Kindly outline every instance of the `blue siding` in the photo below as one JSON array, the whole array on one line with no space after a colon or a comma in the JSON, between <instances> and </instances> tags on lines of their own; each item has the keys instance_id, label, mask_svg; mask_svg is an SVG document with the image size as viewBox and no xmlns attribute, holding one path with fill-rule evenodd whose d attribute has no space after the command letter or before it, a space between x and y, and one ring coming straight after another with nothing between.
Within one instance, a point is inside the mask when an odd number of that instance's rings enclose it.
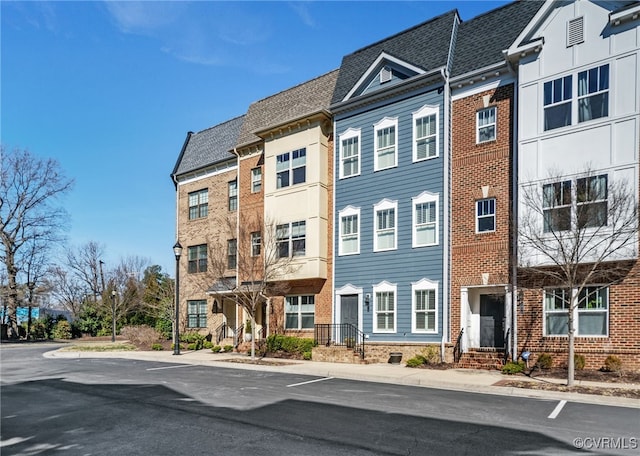
<instances>
[{"instance_id":1,"label":"blue siding","mask_svg":"<svg viewBox=\"0 0 640 456\"><path fill-rule=\"evenodd\" d=\"M362 330L369 335L371 341L399 341L432 342L439 341L442 336L443 259L443 223L444 213L443 200L444 156L443 143L444 126L443 91L433 88L408 95L401 99L389 100L385 106L378 105L337 116L335 122L336 176L340 176L339 135L349 128L360 128L361 134L360 175L343 179L336 179L335 195L335 289L350 284L363 289L363 293L371 295L371 310L362 309L363 323ZM434 246L412 248L412 199L425 191L438 194L439 242ZM439 157L414 163L412 143L413 127L412 113L421 109L424 105L439 106ZM437 334L412 333L412 283L424 278L438 283L438 308ZM397 167L374 172L374 124L386 117L398 117L397 147L398 153ZM396 332L392 334L373 333L373 285L386 281L397 285L396 305L397 321ZM378 252L373 252L374 220L374 205L386 198L397 201L397 250ZM339 211L350 205L360 208L360 253L356 255L339 256Z\"/></svg>"}]
</instances>

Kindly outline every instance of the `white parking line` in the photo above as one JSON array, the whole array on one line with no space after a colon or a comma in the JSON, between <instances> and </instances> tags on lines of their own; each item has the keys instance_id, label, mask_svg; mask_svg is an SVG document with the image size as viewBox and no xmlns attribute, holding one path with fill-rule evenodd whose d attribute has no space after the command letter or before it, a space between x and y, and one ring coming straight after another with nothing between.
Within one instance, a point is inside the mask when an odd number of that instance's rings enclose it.
<instances>
[{"instance_id":1,"label":"white parking line","mask_svg":"<svg viewBox=\"0 0 640 456\"><path fill-rule=\"evenodd\" d=\"M333 377L324 377L326 378L322 378L305 382L298 383L294 384L287 385L287 387L294 387L312 383L318 382L331 379L335 378Z\"/></svg>"},{"instance_id":2,"label":"white parking line","mask_svg":"<svg viewBox=\"0 0 640 456\"><path fill-rule=\"evenodd\" d=\"M553 411L548 417L550 419L555 419L559 414L567 402L566 400L561 400L557 405Z\"/></svg>"},{"instance_id":3,"label":"white parking line","mask_svg":"<svg viewBox=\"0 0 640 456\"><path fill-rule=\"evenodd\" d=\"M160 370L168 369L181 368L191 367L194 365L186 364L184 365L179 365L163 367L151 368L146 369L147 371Z\"/></svg>"}]
</instances>

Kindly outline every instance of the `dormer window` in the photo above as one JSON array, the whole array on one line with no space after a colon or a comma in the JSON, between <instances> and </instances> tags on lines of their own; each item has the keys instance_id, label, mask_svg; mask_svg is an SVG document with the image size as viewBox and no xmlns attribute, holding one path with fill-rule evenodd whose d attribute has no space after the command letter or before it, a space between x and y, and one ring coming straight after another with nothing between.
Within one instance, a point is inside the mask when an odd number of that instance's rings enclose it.
<instances>
[{"instance_id":1,"label":"dormer window","mask_svg":"<svg viewBox=\"0 0 640 456\"><path fill-rule=\"evenodd\" d=\"M392 69L386 66L380 71L379 77L380 75L380 83L383 84L383 83L391 81L392 77Z\"/></svg>"}]
</instances>

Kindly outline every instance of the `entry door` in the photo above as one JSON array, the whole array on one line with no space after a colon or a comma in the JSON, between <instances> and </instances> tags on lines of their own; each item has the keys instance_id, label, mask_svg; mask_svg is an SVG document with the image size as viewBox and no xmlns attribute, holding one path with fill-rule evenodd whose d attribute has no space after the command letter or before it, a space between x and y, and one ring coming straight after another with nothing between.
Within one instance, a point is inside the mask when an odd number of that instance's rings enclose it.
<instances>
[{"instance_id":1,"label":"entry door","mask_svg":"<svg viewBox=\"0 0 640 456\"><path fill-rule=\"evenodd\" d=\"M341 305L341 309L340 322L344 324L351 324L357 328L358 326L358 295L342 295L340 301Z\"/></svg>"},{"instance_id":2,"label":"entry door","mask_svg":"<svg viewBox=\"0 0 640 456\"><path fill-rule=\"evenodd\" d=\"M480 295L480 347L491 347L500 348L504 347L504 296L486 295Z\"/></svg>"}]
</instances>

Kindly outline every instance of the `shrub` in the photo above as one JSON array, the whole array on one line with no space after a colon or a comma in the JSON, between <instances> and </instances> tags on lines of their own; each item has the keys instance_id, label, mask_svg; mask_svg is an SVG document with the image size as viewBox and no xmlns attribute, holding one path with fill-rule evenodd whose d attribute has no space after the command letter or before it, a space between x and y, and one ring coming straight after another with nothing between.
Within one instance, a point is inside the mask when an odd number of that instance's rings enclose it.
<instances>
[{"instance_id":1,"label":"shrub","mask_svg":"<svg viewBox=\"0 0 640 456\"><path fill-rule=\"evenodd\" d=\"M536 361L536 366L542 369L550 369L553 365L553 358L551 354L547 353L544 353L540 354Z\"/></svg>"},{"instance_id":2,"label":"shrub","mask_svg":"<svg viewBox=\"0 0 640 456\"><path fill-rule=\"evenodd\" d=\"M206 339L203 343L203 348L206 349L211 349L213 347L213 343L207 340Z\"/></svg>"},{"instance_id":3,"label":"shrub","mask_svg":"<svg viewBox=\"0 0 640 456\"><path fill-rule=\"evenodd\" d=\"M423 358L425 364L436 364L440 362L440 348L435 345L429 345L423 349L421 353L421 357Z\"/></svg>"},{"instance_id":4,"label":"shrub","mask_svg":"<svg viewBox=\"0 0 640 456\"><path fill-rule=\"evenodd\" d=\"M203 335L197 332L186 332L180 336L181 342L184 342L195 348L188 348L191 350L198 350L202 349L206 340L206 336Z\"/></svg>"},{"instance_id":5,"label":"shrub","mask_svg":"<svg viewBox=\"0 0 640 456\"><path fill-rule=\"evenodd\" d=\"M199 349L197 343L190 343L188 344L187 345L187 349L190 350L194 351Z\"/></svg>"},{"instance_id":6,"label":"shrub","mask_svg":"<svg viewBox=\"0 0 640 456\"><path fill-rule=\"evenodd\" d=\"M607 372L620 372L622 368L622 362L618 356L612 355L608 355L604 362L604 366L600 370Z\"/></svg>"},{"instance_id":7,"label":"shrub","mask_svg":"<svg viewBox=\"0 0 640 456\"><path fill-rule=\"evenodd\" d=\"M213 353L219 353L222 349L222 347L218 345L216 345L211 348L211 349Z\"/></svg>"},{"instance_id":8,"label":"shrub","mask_svg":"<svg viewBox=\"0 0 640 456\"><path fill-rule=\"evenodd\" d=\"M135 345L150 346L161 339L161 334L156 329L146 325L141 325L137 326L125 326L121 329L120 334Z\"/></svg>"},{"instance_id":9,"label":"shrub","mask_svg":"<svg viewBox=\"0 0 640 456\"><path fill-rule=\"evenodd\" d=\"M525 367L525 363L521 361L516 362L510 361L505 364L502 368L502 373L510 375L515 374L521 373L524 371Z\"/></svg>"},{"instance_id":10,"label":"shrub","mask_svg":"<svg viewBox=\"0 0 640 456\"><path fill-rule=\"evenodd\" d=\"M409 359L405 363L407 367L414 368L424 365L426 360L425 359L422 355L417 355Z\"/></svg>"},{"instance_id":11,"label":"shrub","mask_svg":"<svg viewBox=\"0 0 640 456\"><path fill-rule=\"evenodd\" d=\"M312 358L312 352L310 351L305 351L303 354L303 359L306 360L311 360Z\"/></svg>"},{"instance_id":12,"label":"shrub","mask_svg":"<svg viewBox=\"0 0 640 456\"><path fill-rule=\"evenodd\" d=\"M71 339L72 335L71 326L69 322L65 320L59 320L56 324L53 330L53 338L58 339Z\"/></svg>"},{"instance_id":13,"label":"shrub","mask_svg":"<svg viewBox=\"0 0 640 456\"><path fill-rule=\"evenodd\" d=\"M301 338L274 334L267 337L266 350L271 353L281 351L301 355L306 352L311 352L313 347L315 346L315 340L308 338Z\"/></svg>"},{"instance_id":14,"label":"shrub","mask_svg":"<svg viewBox=\"0 0 640 456\"><path fill-rule=\"evenodd\" d=\"M576 370L583 370L585 366L586 360L584 355L575 354L574 357L574 365Z\"/></svg>"},{"instance_id":15,"label":"shrub","mask_svg":"<svg viewBox=\"0 0 640 456\"><path fill-rule=\"evenodd\" d=\"M31 330L31 337L34 339L46 339L47 337L47 329L44 323L44 322L36 320L36 321L32 323Z\"/></svg>"},{"instance_id":16,"label":"shrub","mask_svg":"<svg viewBox=\"0 0 640 456\"><path fill-rule=\"evenodd\" d=\"M151 345L151 349L155 351L162 351L163 349L163 348L162 344L158 343L155 343Z\"/></svg>"},{"instance_id":17,"label":"shrub","mask_svg":"<svg viewBox=\"0 0 640 456\"><path fill-rule=\"evenodd\" d=\"M223 348L225 352L229 352L233 351L233 346L231 345L225 345Z\"/></svg>"},{"instance_id":18,"label":"shrub","mask_svg":"<svg viewBox=\"0 0 640 456\"><path fill-rule=\"evenodd\" d=\"M156 331L165 339L167 340L171 338L173 329L171 320L161 319L156 321L155 326Z\"/></svg>"}]
</instances>

